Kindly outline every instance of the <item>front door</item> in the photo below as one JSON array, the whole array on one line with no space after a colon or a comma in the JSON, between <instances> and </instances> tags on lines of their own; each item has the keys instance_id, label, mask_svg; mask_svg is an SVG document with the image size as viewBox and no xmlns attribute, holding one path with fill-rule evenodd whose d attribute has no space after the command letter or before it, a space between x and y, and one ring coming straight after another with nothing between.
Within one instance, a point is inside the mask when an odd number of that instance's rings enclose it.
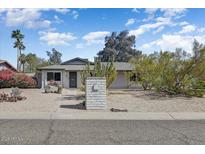
<instances>
[{"instance_id":1,"label":"front door","mask_svg":"<svg viewBox=\"0 0 205 154\"><path fill-rule=\"evenodd\" d=\"M77 72L69 72L69 87L72 88L77 88Z\"/></svg>"}]
</instances>

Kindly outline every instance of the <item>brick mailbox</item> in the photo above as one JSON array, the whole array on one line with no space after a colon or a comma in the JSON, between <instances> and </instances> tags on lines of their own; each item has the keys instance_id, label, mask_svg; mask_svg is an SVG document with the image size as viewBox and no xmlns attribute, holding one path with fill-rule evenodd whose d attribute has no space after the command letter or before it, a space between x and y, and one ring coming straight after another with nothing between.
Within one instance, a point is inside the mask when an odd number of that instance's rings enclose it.
<instances>
[{"instance_id":1,"label":"brick mailbox","mask_svg":"<svg viewBox=\"0 0 205 154\"><path fill-rule=\"evenodd\" d=\"M106 109L107 105L106 98L106 79L103 77L88 77L86 80L86 109Z\"/></svg>"}]
</instances>

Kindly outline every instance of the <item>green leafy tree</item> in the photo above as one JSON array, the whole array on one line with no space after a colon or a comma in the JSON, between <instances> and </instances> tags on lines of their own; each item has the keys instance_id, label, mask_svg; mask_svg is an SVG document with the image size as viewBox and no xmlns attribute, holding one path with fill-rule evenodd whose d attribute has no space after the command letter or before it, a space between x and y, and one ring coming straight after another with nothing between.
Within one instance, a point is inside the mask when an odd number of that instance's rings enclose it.
<instances>
[{"instance_id":1,"label":"green leafy tree","mask_svg":"<svg viewBox=\"0 0 205 154\"><path fill-rule=\"evenodd\" d=\"M109 36L106 36L105 39L105 46L101 52L100 50L98 54L97 54L99 58L102 62L107 62L113 59L114 61L123 62L127 62L133 57L135 57L141 55L142 52L135 49L135 36L133 35L129 35L129 32L127 31L123 31L118 34L114 32Z\"/></svg>"},{"instance_id":2,"label":"green leafy tree","mask_svg":"<svg viewBox=\"0 0 205 154\"><path fill-rule=\"evenodd\" d=\"M113 81L116 79L117 73L114 67L113 62L113 61L108 62L104 63L101 63L100 60L96 60L95 64L94 65L93 70L91 67L93 66L89 64L85 66L85 68L81 73L81 82L82 86L81 89L84 90L85 85L85 81L87 77L105 77L106 79L106 88L109 88Z\"/></svg>"},{"instance_id":3,"label":"green leafy tree","mask_svg":"<svg viewBox=\"0 0 205 154\"><path fill-rule=\"evenodd\" d=\"M19 59L21 55L23 50L25 50L25 45L23 44L23 40L24 36L21 32L21 31L17 29L17 30L12 31L11 37L15 39L14 46L12 47L17 48L17 70L19 71L21 70L21 66L20 59Z\"/></svg>"},{"instance_id":4,"label":"green leafy tree","mask_svg":"<svg viewBox=\"0 0 205 154\"><path fill-rule=\"evenodd\" d=\"M47 55L49 58L49 60L48 61L52 64L59 64L63 61L61 61L62 53L61 53L54 48L53 47L52 52L48 51L47 50Z\"/></svg>"},{"instance_id":5,"label":"green leafy tree","mask_svg":"<svg viewBox=\"0 0 205 154\"><path fill-rule=\"evenodd\" d=\"M50 62L49 62L46 60L37 56L36 54L30 53L26 55L26 63L28 64L27 67L25 67L26 72L30 72L31 73L36 72L36 71L38 68L46 66L51 65Z\"/></svg>"},{"instance_id":6,"label":"green leafy tree","mask_svg":"<svg viewBox=\"0 0 205 154\"><path fill-rule=\"evenodd\" d=\"M37 58L36 54L30 53L28 54L27 54L26 58L27 62L29 65L28 70L30 73L35 71L37 63Z\"/></svg>"},{"instance_id":7,"label":"green leafy tree","mask_svg":"<svg viewBox=\"0 0 205 154\"><path fill-rule=\"evenodd\" d=\"M141 83L142 86L144 90L151 89L154 83L153 81L157 76L157 69L156 58L151 56L143 55L139 57L131 60L131 63L134 64L135 68L135 69L134 73L138 76L136 76L138 82ZM132 75L134 74L129 74Z\"/></svg>"}]
</instances>

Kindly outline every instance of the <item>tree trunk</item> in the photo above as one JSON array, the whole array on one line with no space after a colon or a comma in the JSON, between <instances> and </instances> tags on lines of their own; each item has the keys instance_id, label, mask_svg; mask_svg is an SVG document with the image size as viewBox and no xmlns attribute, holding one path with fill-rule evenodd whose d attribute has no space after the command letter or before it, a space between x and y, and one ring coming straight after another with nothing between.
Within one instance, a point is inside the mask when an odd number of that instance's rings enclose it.
<instances>
[{"instance_id":1,"label":"tree trunk","mask_svg":"<svg viewBox=\"0 0 205 154\"><path fill-rule=\"evenodd\" d=\"M23 66L23 72L25 72L24 63L22 64Z\"/></svg>"},{"instance_id":2,"label":"tree trunk","mask_svg":"<svg viewBox=\"0 0 205 154\"><path fill-rule=\"evenodd\" d=\"M22 71L22 64L20 60L19 61L19 70ZM21 50L19 50L19 56L20 54L19 58L21 55Z\"/></svg>"},{"instance_id":3,"label":"tree trunk","mask_svg":"<svg viewBox=\"0 0 205 154\"><path fill-rule=\"evenodd\" d=\"M19 71L19 61L20 53L18 47L17 49L17 71Z\"/></svg>"},{"instance_id":4,"label":"tree trunk","mask_svg":"<svg viewBox=\"0 0 205 154\"><path fill-rule=\"evenodd\" d=\"M31 63L30 66L30 74L32 72L31 69Z\"/></svg>"}]
</instances>

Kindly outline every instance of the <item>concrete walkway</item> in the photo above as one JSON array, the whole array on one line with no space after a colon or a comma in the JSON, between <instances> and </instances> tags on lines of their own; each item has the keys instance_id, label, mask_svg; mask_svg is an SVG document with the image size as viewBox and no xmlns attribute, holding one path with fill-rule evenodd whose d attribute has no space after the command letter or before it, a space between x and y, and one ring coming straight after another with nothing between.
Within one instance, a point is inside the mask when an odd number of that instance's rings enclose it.
<instances>
[{"instance_id":1,"label":"concrete walkway","mask_svg":"<svg viewBox=\"0 0 205 154\"><path fill-rule=\"evenodd\" d=\"M0 113L0 119L72 119L91 120L205 120L205 112L196 113L192 112L188 113L189 112L183 113L177 113L171 112L173 113L159 112L152 112L142 113L138 112L118 113L99 112L101 111L97 112L89 112L77 113L75 112L66 114L62 113L35 113L31 114L25 113L12 114L8 113L9 114L4 113Z\"/></svg>"}]
</instances>

